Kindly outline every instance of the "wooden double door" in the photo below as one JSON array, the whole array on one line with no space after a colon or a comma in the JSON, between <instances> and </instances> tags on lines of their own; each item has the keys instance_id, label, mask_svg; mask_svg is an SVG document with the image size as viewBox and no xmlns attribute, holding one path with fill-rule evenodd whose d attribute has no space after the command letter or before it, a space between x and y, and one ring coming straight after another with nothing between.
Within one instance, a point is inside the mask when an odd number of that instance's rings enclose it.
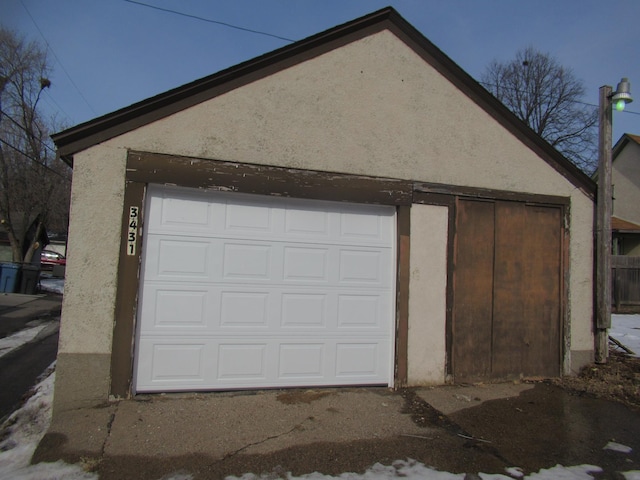
<instances>
[{"instance_id":1,"label":"wooden double door","mask_svg":"<svg viewBox=\"0 0 640 480\"><path fill-rule=\"evenodd\" d=\"M512 201L490 201L463 199L459 198L456 203L453 279L453 305L451 321L451 372L456 383L501 380L519 378L560 376L561 368L563 307L563 207Z\"/></svg>"}]
</instances>

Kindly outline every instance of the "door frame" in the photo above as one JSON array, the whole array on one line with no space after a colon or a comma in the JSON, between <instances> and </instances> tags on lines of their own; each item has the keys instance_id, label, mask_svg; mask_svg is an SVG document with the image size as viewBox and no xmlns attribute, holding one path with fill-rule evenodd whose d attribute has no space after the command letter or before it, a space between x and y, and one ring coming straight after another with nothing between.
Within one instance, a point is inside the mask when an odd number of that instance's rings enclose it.
<instances>
[{"instance_id":1,"label":"door frame","mask_svg":"<svg viewBox=\"0 0 640 480\"><path fill-rule=\"evenodd\" d=\"M320 200L340 201L352 203L390 205L396 206L396 278L395 339L395 352L393 376L394 388L406 385L407 377L408 297L409 281L409 211L412 200L413 182L404 180L294 169L136 151L127 151L125 188L121 227L121 240L112 344L110 394L115 397L128 398L132 396L136 334L136 321L142 257L142 244L141 237L147 184L173 185L192 188ZM131 209L137 209L140 218L134 230L130 226Z\"/></svg>"},{"instance_id":2,"label":"door frame","mask_svg":"<svg viewBox=\"0 0 640 480\"><path fill-rule=\"evenodd\" d=\"M560 237L561 241L560 294L560 346L561 350L560 354L561 364L559 368L562 375L570 371L571 366L570 349L570 338L571 323L568 306L569 302L570 260L569 254L571 201L569 197L522 193L472 187L446 185L423 182L414 182L413 203L435 205L448 207L449 216L447 242L447 264L446 313L445 343L446 349L445 369L447 383L453 383L453 344L454 266L455 254L457 206L459 198L473 199L491 201L506 201L523 202L530 205L553 207L561 209L561 230Z\"/></svg>"}]
</instances>

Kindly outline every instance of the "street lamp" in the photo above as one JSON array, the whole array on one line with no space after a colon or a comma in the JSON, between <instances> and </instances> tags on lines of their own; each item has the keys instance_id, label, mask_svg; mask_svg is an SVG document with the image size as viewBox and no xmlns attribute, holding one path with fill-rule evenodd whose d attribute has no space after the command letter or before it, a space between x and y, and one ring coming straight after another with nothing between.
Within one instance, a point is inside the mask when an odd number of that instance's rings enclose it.
<instances>
[{"instance_id":1,"label":"street lamp","mask_svg":"<svg viewBox=\"0 0 640 480\"><path fill-rule=\"evenodd\" d=\"M616 89L612 94L612 87L607 85L600 87L599 96L599 117L598 176L596 232L596 311L595 334L595 362L600 363L605 363L608 356L608 330L611 326L611 219L613 202L612 195L612 106L614 102L618 111L624 110L625 105L633 101L630 92L630 84L627 78L622 78Z\"/></svg>"}]
</instances>

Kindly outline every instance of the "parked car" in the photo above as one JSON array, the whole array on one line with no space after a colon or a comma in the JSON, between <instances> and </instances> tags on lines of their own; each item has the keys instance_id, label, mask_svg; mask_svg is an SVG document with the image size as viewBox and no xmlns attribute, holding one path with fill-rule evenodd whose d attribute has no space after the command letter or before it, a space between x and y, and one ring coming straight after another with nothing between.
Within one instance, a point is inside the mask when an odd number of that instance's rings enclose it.
<instances>
[{"instance_id":1,"label":"parked car","mask_svg":"<svg viewBox=\"0 0 640 480\"><path fill-rule=\"evenodd\" d=\"M52 251L48 250L43 250L41 253L41 267L43 270L52 269L57 265L66 265L66 260L65 256L57 252Z\"/></svg>"}]
</instances>

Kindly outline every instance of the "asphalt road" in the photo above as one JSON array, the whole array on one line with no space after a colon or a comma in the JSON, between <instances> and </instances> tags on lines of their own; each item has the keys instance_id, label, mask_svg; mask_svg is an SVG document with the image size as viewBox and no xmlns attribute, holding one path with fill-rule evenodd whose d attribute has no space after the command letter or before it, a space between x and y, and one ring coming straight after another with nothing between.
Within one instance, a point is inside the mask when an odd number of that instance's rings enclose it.
<instances>
[{"instance_id":1,"label":"asphalt road","mask_svg":"<svg viewBox=\"0 0 640 480\"><path fill-rule=\"evenodd\" d=\"M37 379L56 358L58 345L58 332L57 330L50 335L27 344L20 348L0 358L0 421L2 421L20 406L29 390L35 385Z\"/></svg>"}]
</instances>

